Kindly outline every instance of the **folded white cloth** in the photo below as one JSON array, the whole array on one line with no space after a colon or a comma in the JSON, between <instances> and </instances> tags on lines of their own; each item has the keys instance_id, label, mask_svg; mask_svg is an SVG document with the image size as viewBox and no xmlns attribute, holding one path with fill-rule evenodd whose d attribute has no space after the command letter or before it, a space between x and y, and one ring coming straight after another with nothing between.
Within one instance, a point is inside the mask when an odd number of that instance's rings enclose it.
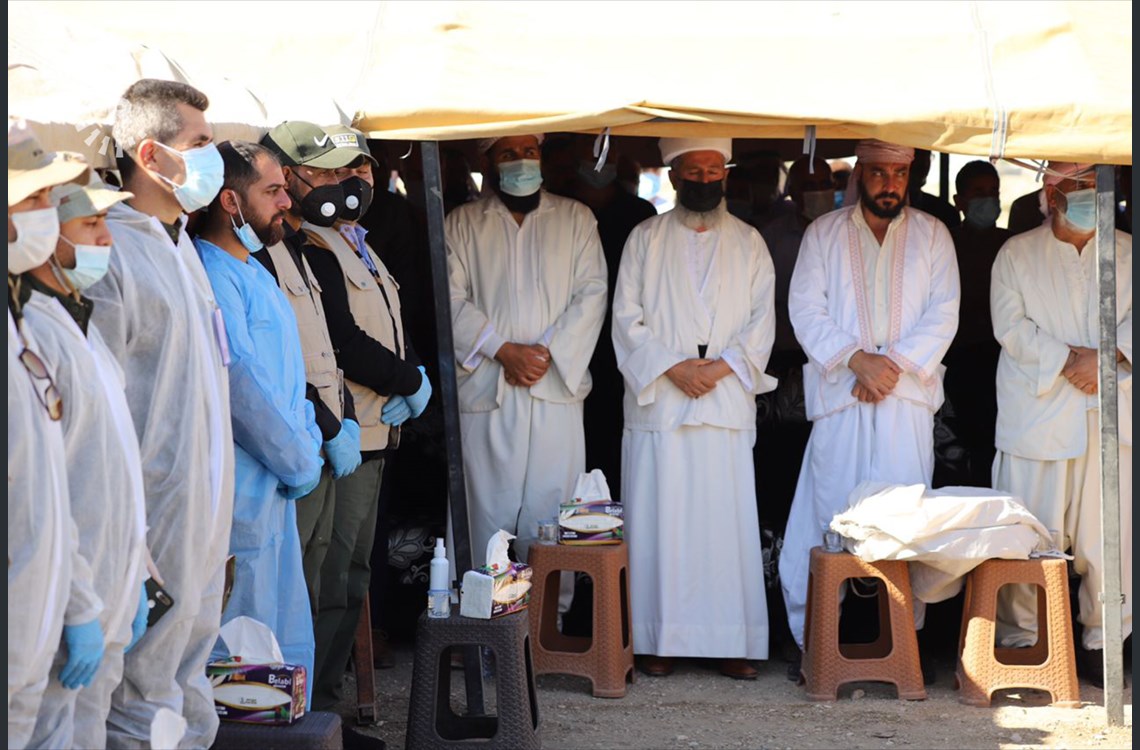
<instances>
[{"instance_id":1,"label":"folded white cloth","mask_svg":"<svg viewBox=\"0 0 1140 750\"><path fill-rule=\"evenodd\" d=\"M862 482L848 497L848 510L832 518L830 528L843 536L847 550L866 561L903 560L910 562L911 588L917 599L930 603L947 599L959 593L964 575L988 558L1027 559L1031 552L1050 550L1054 547L1049 530L1013 496L988 488L966 487L946 487L933 491L922 485L899 485L882 482Z\"/></svg>"}]
</instances>

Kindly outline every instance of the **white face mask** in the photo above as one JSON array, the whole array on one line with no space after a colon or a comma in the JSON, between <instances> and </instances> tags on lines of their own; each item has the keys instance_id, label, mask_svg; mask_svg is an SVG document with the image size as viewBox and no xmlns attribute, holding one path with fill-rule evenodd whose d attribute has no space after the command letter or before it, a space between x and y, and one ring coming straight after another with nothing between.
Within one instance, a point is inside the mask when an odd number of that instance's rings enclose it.
<instances>
[{"instance_id":1,"label":"white face mask","mask_svg":"<svg viewBox=\"0 0 1140 750\"><path fill-rule=\"evenodd\" d=\"M13 213L11 219L15 228L17 237L15 242L9 242L8 255L8 273L21 274L38 267L47 262L54 252L59 238L60 228L57 210L54 206L49 208Z\"/></svg>"},{"instance_id":2,"label":"white face mask","mask_svg":"<svg viewBox=\"0 0 1140 750\"><path fill-rule=\"evenodd\" d=\"M827 189L829 190L805 191L802 196L804 206L802 213L810 222L835 208L835 189Z\"/></svg>"}]
</instances>

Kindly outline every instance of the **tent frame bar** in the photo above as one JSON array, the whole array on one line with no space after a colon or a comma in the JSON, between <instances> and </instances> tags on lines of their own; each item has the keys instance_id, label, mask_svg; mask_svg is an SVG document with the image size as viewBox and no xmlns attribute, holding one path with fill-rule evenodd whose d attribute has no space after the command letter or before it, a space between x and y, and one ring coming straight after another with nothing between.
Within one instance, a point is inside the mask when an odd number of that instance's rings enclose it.
<instances>
[{"instance_id":1,"label":"tent frame bar","mask_svg":"<svg viewBox=\"0 0 1140 750\"><path fill-rule=\"evenodd\" d=\"M1100 430L1101 543L1104 568L1102 601L1104 657L1105 706L1109 726L1124 726L1123 681L1122 592L1119 463L1117 356L1117 304L1114 173L1113 166L1100 164L1096 168L1096 228L1095 239L1099 296L1098 398Z\"/></svg>"}]
</instances>

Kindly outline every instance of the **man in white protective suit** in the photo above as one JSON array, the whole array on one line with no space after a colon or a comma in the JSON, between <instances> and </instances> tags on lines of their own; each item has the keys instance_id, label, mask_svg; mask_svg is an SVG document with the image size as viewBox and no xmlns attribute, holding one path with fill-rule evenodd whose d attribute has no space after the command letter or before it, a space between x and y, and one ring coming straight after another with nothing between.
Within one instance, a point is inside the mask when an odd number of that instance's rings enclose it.
<instances>
[{"instance_id":1,"label":"man in white protective suit","mask_svg":"<svg viewBox=\"0 0 1140 750\"><path fill-rule=\"evenodd\" d=\"M28 129L9 121L8 144L8 569L8 690L7 694L8 748L28 747L49 678L59 679L60 670L53 671L53 659L62 643L68 648L69 685L81 685L93 678L102 656L103 637L98 618L103 606L93 588L91 569L79 553L78 532L70 513L66 459L61 425L64 405L54 380L54 365L41 356L39 342L24 321L21 305L35 292L24 291L20 275L45 263L55 250L59 234L59 219L50 196L51 187L82 178L89 169L78 155L46 152Z\"/></svg>"},{"instance_id":2,"label":"man in white protective suit","mask_svg":"<svg viewBox=\"0 0 1140 750\"><path fill-rule=\"evenodd\" d=\"M1072 551L1074 568L1081 577L1078 620L1083 627L1077 653L1078 673L1103 688L1103 573L1099 461L1098 346L1099 337L1095 231L1095 175L1091 164L1050 163L1044 186L1051 218L1040 227L1015 236L1003 245L994 264L990 298L994 333L1001 346L996 382L998 406L993 486L1018 496L1048 529L1062 533L1064 548ZM1132 632L1132 280L1131 236L1117 230L1115 236L1117 297L1117 370L1119 397L1121 574L1124 594L1123 637ZM1037 596L1032 586L1002 587L998 612L998 636L1002 646L1032 646L1037 636Z\"/></svg>"},{"instance_id":3,"label":"man in white protective suit","mask_svg":"<svg viewBox=\"0 0 1140 750\"><path fill-rule=\"evenodd\" d=\"M577 476L585 470L583 402L592 385L588 366L604 317L606 301L606 268L594 217L585 205L541 190L540 138L529 134L480 141L485 185L481 199L452 209L445 222L461 426L471 545L478 565L489 538L500 528L518 536L517 552L524 561L540 520L556 516L560 504L570 498Z\"/></svg>"},{"instance_id":4,"label":"man in white protective suit","mask_svg":"<svg viewBox=\"0 0 1140 750\"><path fill-rule=\"evenodd\" d=\"M789 316L797 338L809 360L803 369L806 413L813 425L792 505L779 564L779 574L793 636L802 651L810 553L836 513L846 510L849 492L863 480L930 485L934 469L933 416L944 400L942 360L957 329L960 288L954 244L943 222L904 204L913 149L866 139L856 146L857 164L848 185L849 205L816 219L805 231L789 290ZM916 605L916 619L920 627L925 609ZM788 678L799 678L799 665L793 664Z\"/></svg>"},{"instance_id":5,"label":"man in white protective suit","mask_svg":"<svg viewBox=\"0 0 1140 750\"><path fill-rule=\"evenodd\" d=\"M164 589L175 603L125 658L123 681L114 696L108 723L108 747L129 748L149 746L152 719L163 706L185 717L189 725L181 744L186 747L210 747L219 723L205 666L219 630L225 562L232 518L234 467L224 322L198 255L185 229L188 213L206 207L223 184L223 165L204 115L209 100L199 91L181 82L142 79L127 89L116 110L113 135L123 154L117 161L124 185L135 197L111 207L108 217L114 248L108 273L87 291L95 306L92 319L125 373L128 400L141 449L148 525L148 543Z\"/></svg>"},{"instance_id":6,"label":"man in white protective suit","mask_svg":"<svg viewBox=\"0 0 1140 750\"><path fill-rule=\"evenodd\" d=\"M149 611L143 585L146 569L144 492L138 442L126 397L122 371L90 320L92 303L81 293L105 273L112 249L105 218L108 207L133 196L95 183L87 187L72 183L52 190L60 222L60 238L52 259L21 276L25 288L35 291L24 306L25 322L38 339L43 357L55 365L55 382L64 401L62 424L66 454L71 513L79 530L80 552L91 568L95 590L105 604L99 621L106 636L104 656L91 684L75 691L56 678L49 682L37 720L32 747L104 747L112 694L122 678L123 655L144 633ZM70 653L62 646L55 659L63 674Z\"/></svg>"},{"instance_id":7,"label":"man in white protective suit","mask_svg":"<svg viewBox=\"0 0 1140 750\"><path fill-rule=\"evenodd\" d=\"M728 213L724 196L733 141L725 138L664 138L659 145L679 200L675 209L635 226L626 243L615 289L612 334L618 367L625 381L622 457L622 494L629 534L631 614L635 652L642 654L641 670L656 677L671 674L674 657L718 658L722 674L737 679L755 679L759 673L749 661L768 658L768 624L752 450L756 439L756 395L775 389L776 380L765 374L775 335L775 271L766 245L757 230Z\"/></svg>"}]
</instances>

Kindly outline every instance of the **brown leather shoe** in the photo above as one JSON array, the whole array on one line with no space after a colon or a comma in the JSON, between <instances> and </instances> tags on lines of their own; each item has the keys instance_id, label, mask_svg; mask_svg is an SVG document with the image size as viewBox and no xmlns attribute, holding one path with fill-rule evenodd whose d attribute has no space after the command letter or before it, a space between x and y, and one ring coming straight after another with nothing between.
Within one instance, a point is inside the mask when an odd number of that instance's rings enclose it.
<instances>
[{"instance_id":1,"label":"brown leather shoe","mask_svg":"<svg viewBox=\"0 0 1140 750\"><path fill-rule=\"evenodd\" d=\"M649 655L641 657L640 664L640 669L645 675L656 677L663 677L672 674L674 670L674 659L671 657L662 657Z\"/></svg>"},{"instance_id":2,"label":"brown leather shoe","mask_svg":"<svg viewBox=\"0 0 1140 750\"><path fill-rule=\"evenodd\" d=\"M759 672L745 659L722 659L720 665L720 671L723 675L740 680L755 680L758 676Z\"/></svg>"}]
</instances>

